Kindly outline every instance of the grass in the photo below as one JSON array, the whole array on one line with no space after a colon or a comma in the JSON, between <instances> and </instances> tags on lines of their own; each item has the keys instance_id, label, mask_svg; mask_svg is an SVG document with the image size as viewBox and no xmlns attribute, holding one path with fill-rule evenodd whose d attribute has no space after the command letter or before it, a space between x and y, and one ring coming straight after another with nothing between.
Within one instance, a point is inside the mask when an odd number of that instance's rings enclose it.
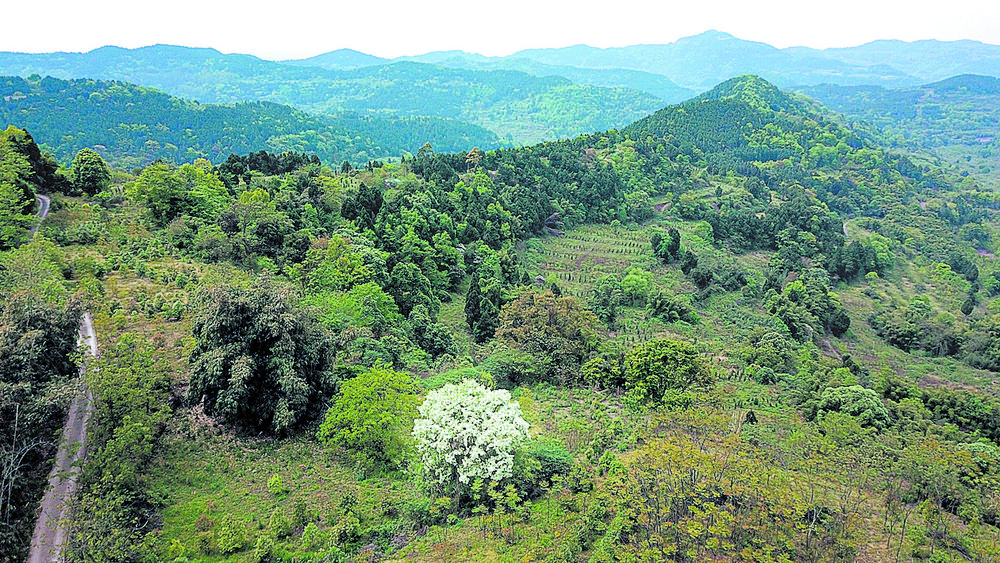
<instances>
[{"instance_id":1,"label":"grass","mask_svg":"<svg viewBox=\"0 0 1000 563\"><path fill-rule=\"evenodd\" d=\"M648 318L641 303L625 307L619 326L608 336L627 346L667 336L695 342L723 376L713 392L698 395L693 410L629 412L614 391L564 388L541 384L513 392L530 426L531 438L560 442L598 483L595 492L575 493L560 489L522 504L516 514L498 517L494 512L452 519L434 513L434 501L411 472L382 473L361 469L352 457L317 444L307 433L297 438L279 440L234 435L195 410L177 410L148 477L148 486L163 503L161 529L148 540L153 559L168 561L258 561L255 545L265 543L278 561L314 560L479 561L585 560L591 547L572 551L589 509L598 501L603 477L597 475L594 458L608 451L620 456L656 440L697 440L705 450L717 451L716 438L742 433L741 454L789 471L797 487L818 489L829 502L858 502L861 552L880 561L887 549L880 521L885 512L875 486L857 481L847 447L840 450L797 411L782 384L768 386L728 376L740 361L732 356L742 337L755 326L774 326L775 318L736 291L694 300L701 323L667 322ZM653 258L649 242L653 233L673 224L682 234L685 247L696 251L705 263L736 262L750 268L762 268L771 257L766 253L734 255L696 235L704 226L659 216L639 227L588 226L570 230L565 236L528 240L521 257L531 276L553 277L564 292L584 302L604 275L621 276L634 265L653 273L656 287L674 294L696 294L696 289L676 264L662 265ZM884 305L865 291L871 288L887 302L902 302L918 292L930 296L936 306L951 307L960 284L928 284L930 264L896 270L869 288L865 281L835 289L852 317L852 328L844 338L821 341L822 352L838 359L848 352L876 374L884 368L922 383L976 386L996 392L995 377L950 359L917 357L886 345L865 322L869 313ZM178 396L183 392L190 342L190 321L167 322L160 313L148 314L142 304L159 293L183 299L193 288L177 288L168 275L191 265L162 259L151 264L153 275L140 277L126 271L107 276L104 286L109 307L97 314L99 336L110 338L122 330L138 331L153 340L175 369ZM454 332L461 359L478 357L464 320L464 286L452 301L442 304L440 320ZM423 385L431 390L453 379L461 371L429 374ZM228 274L210 266L200 266L195 274L207 284ZM752 408L759 423L743 426L741 418ZM288 520L288 534L275 532L275 520ZM904 553L914 549L915 540L906 538ZM910 524L924 525L916 514Z\"/></svg>"},{"instance_id":2,"label":"grass","mask_svg":"<svg viewBox=\"0 0 1000 563\"><path fill-rule=\"evenodd\" d=\"M203 433L195 438L179 433L167 439L149 482L164 498L162 531L157 541L157 551L162 556L188 554L202 561L251 561L253 556L252 547L264 536L275 541L275 553L296 554L332 552L347 547L338 537L350 514L356 517L359 525L371 526L376 520L381 530L391 533L400 521L400 506L424 496L411 480L389 474L360 479L354 459L329 451L309 438L286 440L239 438L224 432ZM236 520L246 537L237 553L222 553L218 546L222 523L227 520ZM283 513L292 526L288 535L275 534L272 524L272 514ZM303 531L311 522L319 532L311 546L303 546ZM283 487L276 493L272 492L275 475ZM345 533L349 542L353 528Z\"/></svg>"}]
</instances>

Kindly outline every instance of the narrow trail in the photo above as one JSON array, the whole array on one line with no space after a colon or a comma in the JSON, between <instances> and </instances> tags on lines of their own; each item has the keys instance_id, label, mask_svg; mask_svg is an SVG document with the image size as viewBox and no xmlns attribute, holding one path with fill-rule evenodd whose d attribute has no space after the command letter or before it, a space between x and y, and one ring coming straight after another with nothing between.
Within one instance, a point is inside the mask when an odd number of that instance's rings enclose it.
<instances>
[{"instance_id":1,"label":"narrow trail","mask_svg":"<svg viewBox=\"0 0 1000 563\"><path fill-rule=\"evenodd\" d=\"M47 215L51 204L51 199L47 196L39 194L36 194L36 198L39 203L39 221L30 231L32 236L36 234L42 222Z\"/></svg>"},{"instance_id":2,"label":"narrow trail","mask_svg":"<svg viewBox=\"0 0 1000 563\"><path fill-rule=\"evenodd\" d=\"M84 385L82 393L75 398L70 407L48 485L40 506L40 512L31 541L28 563L47 563L62 560L62 551L67 539L68 529L69 503L75 496L78 480L86 454L87 426L93 411L93 399L89 390ZM97 340L90 312L83 314L78 336L79 342L86 346L88 356L95 359L98 355ZM50 198L38 194L40 223L31 230L33 236L50 210ZM81 377L86 369L86 361L79 367Z\"/></svg>"},{"instance_id":3,"label":"narrow trail","mask_svg":"<svg viewBox=\"0 0 1000 563\"><path fill-rule=\"evenodd\" d=\"M90 392L85 388L83 393L77 396L71 405L53 468L50 474L48 487L41 503L41 508L32 539L28 563L45 563L61 560L62 549L66 542L70 500L75 496L78 480L87 451L87 425L93 411L93 400ZM82 320L79 335L81 342L85 344L89 355L94 358L98 355L97 342L90 313L85 313ZM81 376L86 368L84 364L80 369Z\"/></svg>"}]
</instances>

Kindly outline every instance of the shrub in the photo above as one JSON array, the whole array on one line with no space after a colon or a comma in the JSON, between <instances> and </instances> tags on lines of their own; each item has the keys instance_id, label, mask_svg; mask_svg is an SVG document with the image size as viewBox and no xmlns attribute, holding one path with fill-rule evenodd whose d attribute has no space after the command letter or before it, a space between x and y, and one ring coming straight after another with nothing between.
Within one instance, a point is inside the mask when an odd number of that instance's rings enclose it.
<instances>
[{"instance_id":1,"label":"shrub","mask_svg":"<svg viewBox=\"0 0 1000 563\"><path fill-rule=\"evenodd\" d=\"M408 426L416 413L417 385L410 373L394 371L380 363L369 370L345 382L327 413L318 433L318 438L326 444L351 450L367 461L395 464L402 462L407 445Z\"/></svg>"},{"instance_id":2,"label":"shrub","mask_svg":"<svg viewBox=\"0 0 1000 563\"><path fill-rule=\"evenodd\" d=\"M247 545L248 541L247 527L245 522L238 520L234 515L226 515L218 526L216 526L214 539L217 547L222 554L228 554L233 553L242 549Z\"/></svg>"},{"instance_id":3,"label":"shrub","mask_svg":"<svg viewBox=\"0 0 1000 563\"><path fill-rule=\"evenodd\" d=\"M884 429L889 423L889 413L875 391L858 385L826 388L821 395L819 406L819 411L836 411L856 417L861 425Z\"/></svg>"},{"instance_id":4,"label":"shrub","mask_svg":"<svg viewBox=\"0 0 1000 563\"><path fill-rule=\"evenodd\" d=\"M285 491L282 479L280 475L274 474L268 479L267 483L267 487L269 491L272 495L279 496L283 496Z\"/></svg>"},{"instance_id":5,"label":"shrub","mask_svg":"<svg viewBox=\"0 0 1000 563\"><path fill-rule=\"evenodd\" d=\"M626 386L630 394L640 402L659 401L670 390L684 391L692 386L708 385L714 382L714 377L703 360L692 344L666 339L661 339L648 342L632 350L627 356L625 374Z\"/></svg>"}]
</instances>

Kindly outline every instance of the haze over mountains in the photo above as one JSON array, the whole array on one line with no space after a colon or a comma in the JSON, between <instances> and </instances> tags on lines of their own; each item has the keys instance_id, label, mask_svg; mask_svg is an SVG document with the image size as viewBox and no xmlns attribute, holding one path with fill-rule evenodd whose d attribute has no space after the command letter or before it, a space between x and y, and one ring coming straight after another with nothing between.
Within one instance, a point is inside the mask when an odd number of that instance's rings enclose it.
<instances>
[{"instance_id":1,"label":"haze over mountains","mask_svg":"<svg viewBox=\"0 0 1000 563\"><path fill-rule=\"evenodd\" d=\"M386 59L344 48L306 59L274 62L243 54L224 54L214 49L157 45L135 49L105 47L85 53L0 53L0 75L121 81L157 89L183 99L216 104L262 101L284 104L315 115L391 117L397 119L428 117L439 121L408 121L406 138L424 138L436 146L452 148L457 125L469 124L468 139L480 139L484 149L533 143L623 127L663 107L686 100L736 75L755 74L782 88L805 90L825 103L835 96L864 101L864 92L876 87L894 93L888 97L912 99L913 89L959 75L1000 76L1000 47L975 41L878 41L854 47L818 50L802 47L779 49L764 43L743 40L719 31L710 31L667 44L604 48L579 45L565 48L524 50L505 57L490 57L458 51L438 51L417 56ZM396 156L397 142L374 137L367 145L384 147L385 151L346 151L354 155ZM856 102L833 108L884 127L886 115L858 111ZM455 120L445 138L440 119ZM988 130L976 139L990 138Z\"/></svg>"},{"instance_id":2,"label":"haze over mountains","mask_svg":"<svg viewBox=\"0 0 1000 563\"><path fill-rule=\"evenodd\" d=\"M179 87L206 77L207 68L215 69L219 78L235 79L249 75L278 74L287 81L310 81L325 76L315 68L331 71L351 71L366 67L387 66L406 61L471 70L517 70L537 76L563 76L581 85L632 88L648 92L669 103L675 103L739 74L756 74L782 87L828 83L846 85L914 86L962 74L1000 75L1000 47L975 41L877 41L850 48L811 49L806 47L776 48L765 43L743 40L721 31L709 31L666 44L603 48L580 45L558 48L524 50L505 57L490 57L458 51L438 51L415 56L386 59L348 49L340 49L305 59L274 62L247 55L221 53L213 49L176 47L159 45L134 49L105 47L85 53L0 53L0 73L22 75L37 73L62 78L84 77L136 81L141 77L159 82L145 84L166 89L174 95L189 95ZM198 101L243 101L230 99L237 91L215 90L213 98ZM270 93L263 87L242 93L262 96ZM205 96L207 92L187 86L189 93ZM344 75L324 75L335 79ZM155 62L159 68L148 68Z\"/></svg>"},{"instance_id":3,"label":"haze over mountains","mask_svg":"<svg viewBox=\"0 0 1000 563\"><path fill-rule=\"evenodd\" d=\"M997 75L1000 71L1000 47L970 40L954 41L929 40L912 42L885 40L847 48L814 49L805 47L777 48L765 43L743 40L721 31L708 31L667 44L601 48L579 45L561 48L523 50L506 57L489 57L457 51L434 52L412 57L384 59L345 49L335 51L307 59L285 62L298 65L311 65L334 69L346 69L372 65L382 65L403 60L469 68L510 68L521 64L526 72L545 64L554 73L565 67L596 70L630 70L661 75L683 88L704 91L725 80L739 74L757 74L782 87L825 83L844 84L873 84L885 86L913 86L961 74ZM634 83L622 82L620 86L634 87Z\"/></svg>"}]
</instances>

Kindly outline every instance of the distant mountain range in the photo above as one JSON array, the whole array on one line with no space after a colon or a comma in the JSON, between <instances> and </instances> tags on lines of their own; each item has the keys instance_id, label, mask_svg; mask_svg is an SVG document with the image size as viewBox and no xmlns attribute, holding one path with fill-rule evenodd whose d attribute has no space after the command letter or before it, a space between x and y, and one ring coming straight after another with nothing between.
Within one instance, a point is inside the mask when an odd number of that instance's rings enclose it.
<instances>
[{"instance_id":1,"label":"distant mountain range","mask_svg":"<svg viewBox=\"0 0 1000 563\"><path fill-rule=\"evenodd\" d=\"M276 62L239 54L223 54L213 49L159 45L134 49L105 47L85 53L0 53L0 75L116 80L156 88L173 96L205 103L264 101L285 104L313 114L338 115L346 111L362 116L405 118L426 116L470 124L469 138L483 138L483 128L497 136L497 144L512 146L623 127L669 104L681 102L737 75L755 74L782 88L806 89L826 85L906 90L961 74L1000 76L1000 46L971 41L878 41L855 47L818 50L801 47L781 49L714 30L666 44L601 49L584 45L563 48L525 50L506 57L489 57L457 51L432 52L420 56L385 59L345 48L306 59Z\"/></svg>"},{"instance_id":2,"label":"distant mountain range","mask_svg":"<svg viewBox=\"0 0 1000 563\"><path fill-rule=\"evenodd\" d=\"M814 85L826 83L845 85L875 85L889 87L914 86L962 74L1000 76L1000 46L967 40L953 41L930 40L911 42L883 40L847 48L816 49L801 47L779 49L764 43L743 40L720 31L708 31L698 35L683 38L668 44L602 48L579 45L565 48L524 50L507 57L489 57L457 51L433 52L418 56L384 59L345 49L306 59L287 63L337 69L389 64L403 60L467 68L513 68L534 74L548 72L576 80L566 69L598 71L619 71L619 81L605 80L598 85L627 87L648 90L633 80L643 76L620 73L624 70L660 75L684 90L703 91L736 75L753 74L763 77L781 87Z\"/></svg>"},{"instance_id":3,"label":"distant mountain range","mask_svg":"<svg viewBox=\"0 0 1000 563\"><path fill-rule=\"evenodd\" d=\"M635 89L574 84L570 79L559 76L540 77L514 70L471 70L405 61L345 70L277 63L245 55L226 55L211 49L159 45L135 49L107 47L84 53L21 54L0 52L0 75L28 77L34 74L64 79L84 78L121 81L156 88L174 96L206 103L231 103L245 101L265 101L286 104L314 114L336 114L346 111L364 114L406 117L425 116L455 119L491 130L508 145L525 144L625 126L667 104L657 96Z\"/></svg>"}]
</instances>

